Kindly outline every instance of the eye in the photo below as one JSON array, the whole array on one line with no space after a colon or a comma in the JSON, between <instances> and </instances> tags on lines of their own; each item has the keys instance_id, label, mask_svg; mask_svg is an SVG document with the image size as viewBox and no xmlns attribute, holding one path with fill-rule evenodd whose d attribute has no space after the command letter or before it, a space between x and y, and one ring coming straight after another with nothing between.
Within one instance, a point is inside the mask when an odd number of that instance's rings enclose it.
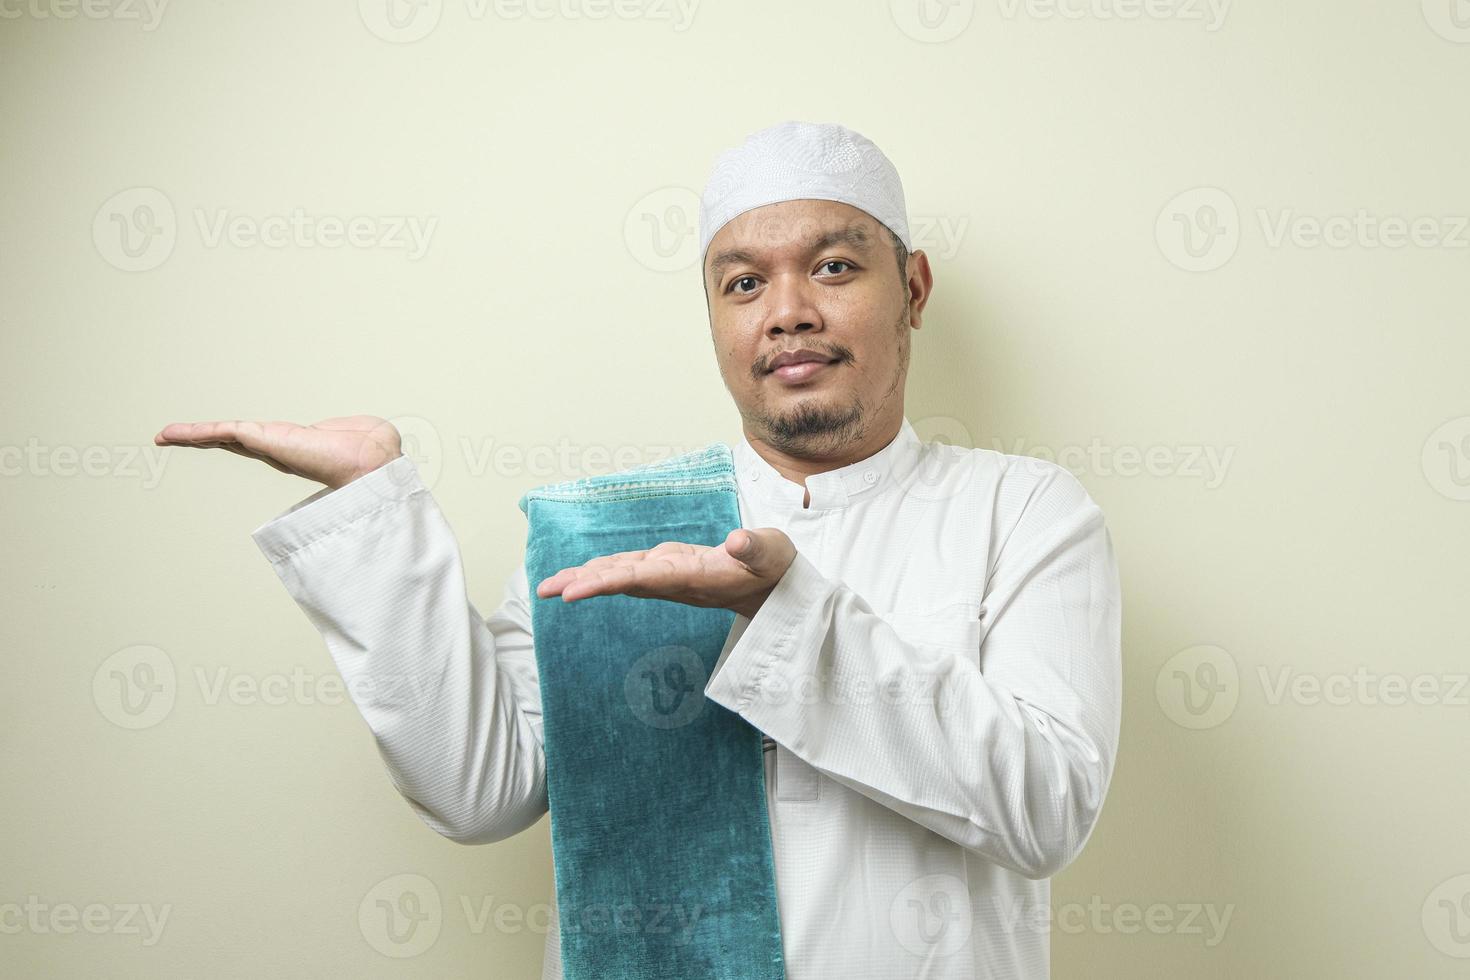
<instances>
[{"instance_id":1,"label":"eye","mask_svg":"<svg viewBox=\"0 0 1470 980\"><path fill-rule=\"evenodd\" d=\"M732 282L726 291L729 292L733 291L738 293L747 292L745 291L734 289L738 284L744 282L755 282L755 277L747 275L738 278L732 281Z\"/></svg>"},{"instance_id":2,"label":"eye","mask_svg":"<svg viewBox=\"0 0 1470 980\"><path fill-rule=\"evenodd\" d=\"M826 268L834 265L845 266L852 269L852 264L842 260L828 260L822 264L822 268ZM838 272L832 274L837 275L846 270L841 270Z\"/></svg>"}]
</instances>

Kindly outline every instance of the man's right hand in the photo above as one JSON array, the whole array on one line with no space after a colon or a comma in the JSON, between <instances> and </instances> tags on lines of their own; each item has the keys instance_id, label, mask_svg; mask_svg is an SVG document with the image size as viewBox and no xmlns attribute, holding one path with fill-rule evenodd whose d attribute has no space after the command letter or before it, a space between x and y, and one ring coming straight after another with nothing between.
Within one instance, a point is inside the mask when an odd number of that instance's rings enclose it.
<instances>
[{"instance_id":1,"label":"man's right hand","mask_svg":"<svg viewBox=\"0 0 1470 980\"><path fill-rule=\"evenodd\" d=\"M243 420L169 423L153 437L155 444L222 449L266 462L278 470L320 482L334 490L402 455L400 434L392 424L378 417L361 415L323 420L307 426L282 421L260 422Z\"/></svg>"}]
</instances>

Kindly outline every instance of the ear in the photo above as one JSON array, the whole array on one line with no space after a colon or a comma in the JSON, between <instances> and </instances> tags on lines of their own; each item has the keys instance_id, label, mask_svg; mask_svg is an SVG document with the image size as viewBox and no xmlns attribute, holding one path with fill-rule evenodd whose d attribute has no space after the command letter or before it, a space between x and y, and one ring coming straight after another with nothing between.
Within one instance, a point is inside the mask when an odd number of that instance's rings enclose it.
<instances>
[{"instance_id":1,"label":"ear","mask_svg":"<svg viewBox=\"0 0 1470 980\"><path fill-rule=\"evenodd\" d=\"M911 324L914 329L919 329L922 324L922 312L932 292L933 276L926 253L921 249L910 253L907 265L908 279L907 283L909 294L909 311Z\"/></svg>"}]
</instances>

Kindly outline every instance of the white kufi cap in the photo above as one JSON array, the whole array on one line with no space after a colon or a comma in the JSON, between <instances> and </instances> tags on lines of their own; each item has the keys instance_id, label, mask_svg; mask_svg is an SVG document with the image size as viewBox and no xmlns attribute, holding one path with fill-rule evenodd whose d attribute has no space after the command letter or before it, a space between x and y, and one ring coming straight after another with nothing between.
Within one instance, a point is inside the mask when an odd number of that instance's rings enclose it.
<instances>
[{"instance_id":1,"label":"white kufi cap","mask_svg":"<svg viewBox=\"0 0 1470 980\"><path fill-rule=\"evenodd\" d=\"M746 211L769 204L798 199L819 199L843 202L864 211L886 226L912 252L903 188L896 168L875 144L857 132L837 124L787 121L748 135L740 145L722 152L717 158L702 195L700 214L700 253L702 262L713 237L726 223Z\"/></svg>"}]
</instances>

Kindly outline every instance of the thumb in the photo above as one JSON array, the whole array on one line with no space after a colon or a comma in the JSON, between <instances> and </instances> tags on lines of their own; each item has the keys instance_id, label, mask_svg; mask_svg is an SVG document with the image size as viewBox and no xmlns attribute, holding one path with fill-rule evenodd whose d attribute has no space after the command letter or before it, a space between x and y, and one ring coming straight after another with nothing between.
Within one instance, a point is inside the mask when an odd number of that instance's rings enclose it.
<instances>
[{"instance_id":1,"label":"thumb","mask_svg":"<svg viewBox=\"0 0 1470 980\"><path fill-rule=\"evenodd\" d=\"M759 562L762 554L766 550L756 531L749 529L735 529L729 536L726 543L727 551L735 558L743 563L755 567Z\"/></svg>"},{"instance_id":2,"label":"thumb","mask_svg":"<svg viewBox=\"0 0 1470 980\"><path fill-rule=\"evenodd\" d=\"M784 532L777 528L767 527L754 529L738 528L728 534L725 544L726 552L757 576L772 581L778 580L786 574L797 554L795 547Z\"/></svg>"}]
</instances>

